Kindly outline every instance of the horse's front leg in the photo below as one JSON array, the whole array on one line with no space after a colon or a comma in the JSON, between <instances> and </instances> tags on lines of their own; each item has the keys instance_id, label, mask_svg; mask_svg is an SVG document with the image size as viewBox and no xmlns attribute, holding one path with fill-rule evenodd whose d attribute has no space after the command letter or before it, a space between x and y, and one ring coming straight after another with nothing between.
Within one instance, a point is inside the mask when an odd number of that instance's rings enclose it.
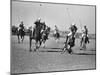
<instances>
[{"instance_id":1,"label":"horse's front leg","mask_svg":"<svg viewBox=\"0 0 100 75\"><path fill-rule=\"evenodd\" d=\"M81 38L80 45L81 46L82 46L83 38Z\"/></svg>"},{"instance_id":2,"label":"horse's front leg","mask_svg":"<svg viewBox=\"0 0 100 75\"><path fill-rule=\"evenodd\" d=\"M83 42L83 47L82 45L83 50L86 50L86 44L87 43Z\"/></svg>"},{"instance_id":3,"label":"horse's front leg","mask_svg":"<svg viewBox=\"0 0 100 75\"><path fill-rule=\"evenodd\" d=\"M72 48L69 44L68 46L68 53L71 54L72 54Z\"/></svg>"},{"instance_id":4,"label":"horse's front leg","mask_svg":"<svg viewBox=\"0 0 100 75\"><path fill-rule=\"evenodd\" d=\"M18 43L20 43L20 41L19 34L17 35L18 39Z\"/></svg>"},{"instance_id":5,"label":"horse's front leg","mask_svg":"<svg viewBox=\"0 0 100 75\"><path fill-rule=\"evenodd\" d=\"M35 52L38 48L38 41L35 41L35 46L34 50Z\"/></svg>"},{"instance_id":6,"label":"horse's front leg","mask_svg":"<svg viewBox=\"0 0 100 75\"><path fill-rule=\"evenodd\" d=\"M20 35L21 37L21 41L23 41L23 37L24 36Z\"/></svg>"},{"instance_id":7,"label":"horse's front leg","mask_svg":"<svg viewBox=\"0 0 100 75\"><path fill-rule=\"evenodd\" d=\"M43 40L41 39L39 42L39 48L41 45Z\"/></svg>"},{"instance_id":8,"label":"horse's front leg","mask_svg":"<svg viewBox=\"0 0 100 75\"><path fill-rule=\"evenodd\" d=\"M28 39L30 40L30 53L32 50L31 48L32 44L32 38Z\"/></svg>"},{"instance_id":9,"label":"horse's front leg","mask_svg":"<svg viewBox=\"0 0 100 75\"><path fill-rule=\"evenodd\" d=\"M66 39L64 43L64 45L62 49L62 53L61 54L65 52L68 48L68 36L67 34Z\"/></svg>"},{"instance_id":10,"label":"horse's front leg","mask_svg":"<svg viewBox=\"0 0 100 75\"><path fill-rule=\"evenodd\" d=\"M67 48L67 44L68 46L67 42L65 42L63 47L62 50L61 54L65 52L66 52Z\"/></svg>"},{"instance_id":11,"label":"horse's front leg","mask_svg":"<svg viewBox=\"0 0 100 75\"><path fill-rule=\"evenodd\" d=\"M45 44L46 40L43 40L43 47L45 47Z\"/></svg>"},{"instance_id":12,"label":"horse's front leg","mask_svg":"<svg viewBox=\"0 0 100 75\"><path fill-rule=\"evenodd\" d=\"M22 43L24 39L24 36L22 36Z\"/></svg>"},{"instance_id":13,"label":"horse's front leg","mask_svg":"<svg viewBox=\"0 0 100 75\"><path fill-rule=\"evenodd\" d=\"M83 50L83 45L84 41L82 36L80 43L80 50Z\"/></svg>"}]
</instances>

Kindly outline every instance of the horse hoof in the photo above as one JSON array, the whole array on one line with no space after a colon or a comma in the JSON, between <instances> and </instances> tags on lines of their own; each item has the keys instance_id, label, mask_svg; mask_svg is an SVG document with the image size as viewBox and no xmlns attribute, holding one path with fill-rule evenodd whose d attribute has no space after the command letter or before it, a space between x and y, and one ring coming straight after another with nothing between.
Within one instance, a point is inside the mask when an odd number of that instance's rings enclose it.
<instances>
[{"instance_id":1,"label":"horse hoof","mask_svg":"<svg viewBox=\"0 0 100 75\"><path fill-rule=\"evenodd\" d=\"M68 53L72 55L74 53L70 52L72 53Z\"/></svg>"},{"instance_id":2,"label":"horse hoof","mask_svg":"<svg viewBox=\"0 0 100 75\"><path fill-rule=\"evenodd\" d=\"M33 50L36 51L36 49Z\"/></svg>"},{"instance_id":3,"label":"horse hoof","mask_svg":"<svg viewBox=\"0 0 100 75\"><path fill-rule=\"evenodd\" d=\"M65 52L63 51L60 53L63 54Z\"/></svg>"},{"instance_id":4,"label":"horse hoof","mask_svg":"<svg viewBox=\"0 0 100 75\"><path fill-rule=\"evenodd\" d=\"M32 50L30 48L30 52L32 52Z\"/></svg>"},{"instance_id":5,"label":"horse hoof","mask_svg":"<svg viewBox=\"0 0 100 75\"><path fill-rule=\"evenodd\" d=\"M62 51L66 50L64 49L66 48L62 48Z\"/></svg>"},{"instance_id":6,"label":"horse hoof","mask_svg":"<svg viewBox=\"0 0 100 75\"><path fill-rule=\"evenodd\" d=\"M66 52L66 48L63 48L61 54L65 53Z\"/></svg>"},{"instance_id":7,"label":"horse hoof","mask_svg":"<svg viewBox=\"0 0 100 75\"><path fill-rule=\"evenodd\" d=\"M81 47L80 50L83 50Z\"/></svg>"},{"instance_id":8,"label":"horse hoof","mask_svg":"<svg viewBox=\"0 0 100 75\"><path fill-rule=\"evenodd\" d=\"M68 51L69 54L72 54L72 51Z\"/></svg>"}]
</instances>

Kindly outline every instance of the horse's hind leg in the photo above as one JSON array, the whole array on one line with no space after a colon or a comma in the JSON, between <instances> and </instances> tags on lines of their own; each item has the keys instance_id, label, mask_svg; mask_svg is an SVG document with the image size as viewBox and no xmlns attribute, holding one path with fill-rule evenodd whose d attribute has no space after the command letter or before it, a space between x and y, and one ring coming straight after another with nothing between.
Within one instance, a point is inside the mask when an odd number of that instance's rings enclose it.
<instances>
[{"instance_id":1,"label":"horse's hind leg","mask_svg":"<svg viewBox=\"0 0 100 75\"><path fill-rule=\"evenodd\" d=\"M23 41L23 36L21 34L21 41Z\"/></svg>"},{"instance_id":2,"label":"horse's hind leg","mask_svg":"<svg viewBox=\"0 0 100 75\"><path fill-rule=\"evenodd\" d=\"M24 39L24 35L22 38L22 43Z\"/></svg>"},{"instance_id":3,"label":"horse's hind leg","mask_svg":"<svg viewBox=\"0 0 100 75\"><path fill-rule=\"evenodd\" d=\"M29 41L30 39L30 53L32 50L31 48L32 44L32 39L30 37Z\"/></svg>"},{"instance_id":4,"label":"horse's hind leg","mask_svg":"<svg viewBox=\"0 0 100 75\"><path fill-rule=\"evenodd\" d=\"M86 50L86 43L84 41L83 45L83 49Z\"/></svg>"},{"instance_id":5,"label":"horse's hind leg","mask_svg":"<svg viewBox=\"0 0 100 75\"><path fill-rule=\"evenodd\" d=\"M38 42L36 40L35 44L35 48L34 50L35 52L38 48Z\"/></svg>"},{"instance_id":6,"label":"horse's hind leg","mask_svg":"<svg viewBox=\"0 0 100 75\"><path fill-rule=\"evenodd\" d=\"M18 43L20 43L20 40L19 35L17 35L18 39Z\"/></svg>"},{"instance_id":7,"label":"horse's hind leg","mask_svg":"<svg viewBox=\"0 0 100 75\"><path fill-rule=\"evenodd\" d=\"M43 47L45 47L45 44L46 40L43 40Z\"/></svg>"},{"instance_id":8,"label":"horse's hind leg","mask_svg":"<svg viewBox=\"0 0 100 75\"><path fill-rule=\"evenodd\" d=\"M82 41L83 43L83 38L81 38L80 45L80 50L82 50L82 46L83 44Z\"/></svg>"},{"instance_id":9,"label":"horse's hind leg","mask_svg":"<svg viewBox=\"0 0 100 75\"><path fill-rule=\"evenodd\" d=\"M41 45L43 40L41 39L39 43L41 47Z\"/></svg>"},{"instance_id":10,"label":"horse's hind leg","mask_svg":"<svg viewBox=\"0 0 100 75\"><path fill-rule=\"evenodd\" d=\"M69 54L72 54L72 51L71 46L69 46L68 51Z\"/></svg>"},{"instance_id":11,"label":"horse's hind leg","mask_svg":"<svg viewBox=\"0 0 100 75\"><path fill-rule=\"evenodd\" d=\"M62 50L61 54L66 52L67 48L67 45L65 41L64 46L62 49Z\"/></svg>"}]
</instances>

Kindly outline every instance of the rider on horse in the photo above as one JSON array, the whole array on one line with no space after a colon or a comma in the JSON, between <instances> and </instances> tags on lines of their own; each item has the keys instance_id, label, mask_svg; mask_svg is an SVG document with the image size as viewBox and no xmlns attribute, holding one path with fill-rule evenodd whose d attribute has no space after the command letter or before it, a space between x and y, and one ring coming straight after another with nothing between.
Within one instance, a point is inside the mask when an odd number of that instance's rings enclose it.
<instances>
[{"instance_id":1,"label":"rider on horse","mask_svg":"<svg viewBox=\"0 0 100 75\"><path fill-rule=\"evenodd\" d=\"M39 18L34 22L35 26L33 28L33 35L34 37L35 30L39 27L40 27L41 22L41 18Z\"/></svg>"},{"instance_id":2,"label":"rider on horse","mask_svg":"<svg viewBox=\"0 0 100 75\"><path fill-rule=\"evenodd\" d=\"M19 25L19 29L23 30L24 32L24 25L22 20L21 23Z\"/></svg>"},{"instance_id":3,"label":"rider on horse","mask_svg":"<svg viewBox=\"0 0 100 75\"><path fill-rule=\"evenodd\" d=\"M81 47L82 45L83 40L84 40L84 44L86 44L88 42L89 43L88 33L88 29L85 25L84 28L82 30L82 34L81 43ZM85 41L84 39L85 37Z\"/></svg>"},{"instance_id":4,"label":"rider on horse","mask_svg":"<svg viewBox=\"0 0 100 75\"><path fill-rule=\"evenodd\" d=\"M57 26L55 25L54 33L54 37L56 41L57 43L58 41L60 36L59 31Z\"/></svg>"},{"instance_id":5,"label":"rider on horse","mask_svg":"<svg viewBox=\"0 0 100 75\"><path fill-rule=\"evenodd\" d=\"M20 23L17 31L18 41L20 44L20 40L19 36L20 36L22 41L23 43L25 32L24 28L25 29L23 22L22 20L21 23Z\"/></svg>"},{"instance_id":6,"label":"rider on horse","mask_svg":"<svg viewBox=\"0 0 100 75\"><path fill-rule=\"evenodd\" d=\"M35 22L34 24L36 25L36 29L39 25L40 27L41 19L41 18L38 18Z\"/></svg>"},{"instance_id":7,"label":"rider on horse","mask_svg":"<svg viewBox=\"0 0 100 75\"><path fill-rule=\"evenodd\" d=\"M83 32L82 37L85 35L88 37L88 30L86 26L85 25L83 30L82 28L82 34Z\"/></svg>"},{"instance_id":8,"label":"rider on horse","mask_svg":"<svg viewBox=\"0 0 100 75\"><path fill-rule=\"evenodd\" d=\"M25 34L25 27L23 21L21 21L21 23L19 25L18 30L18 34L26 35Z\"/></svg>"},{"instance_id":9,"label":"rider on horse","mask_svg":"<svg viewBox=\"0 0 100 75\"><path fill-rule=\"evenodd\" d=\"M75 44L75 36L77 29L76 25L74 24L76 23L72 23L70 27L69 26L70 32L67 36L66 39L67 44L69 42L70 42L70 43L73 47ZM70 37L73 38L69 41L68 41L69 36ZM71 41L72 41L72 42L71 43Z\"/></svg>"},{"instance_id":10,"label":"rider on horse","mask_svg":"<svg viewBox=\"0 0 100 75\"><path fill-rule=\"evenodd\" d=\"M83 27L85 28L81 31L83 32L82 35L82 39L85 35L87 39L86 41L89 43L88 32L88 30L86 26Z\"/></svg>"},{"instance_id":11,"label":"rider on horse","mask_svg":"<svg viewBox=\"0 0 100 75\"><path fill-rule=\"evenodd\" d=\"M42 24L42 28L41 33L42 33L46 30L46 26L45 22L42 22L41 26Z\"/></svg>"},{"instance_id":12,"label":"rider on horse","mask_svg":"<svg viewBox=\"0 0 100 75\"><path fill-rule=\"evenodd\" d=\"M46 36L46 25L44 21L42 24L42 28L41 33L43 36Z\"/></svg>"},{"instance_id":13,"label":"rider on horse","mask_svg":"<svg viewBox=\"0 0 100 75\"><path fill-rule=\"evenodd\" d=\"M75 44L75 36L77 29L77 28L73 22L69 28L70 30L69 34L67 34L66 39L63 50L64 53L67 49L68 53L72 53L72 49L71 49Z\"/></svg>"},{"instance_id":14,"label":"rider on horse","mask_svg":"<svg viewBox=\"0 0 100 75\"><path fill-rule=\"evenodd\" d=\"M58 31L59 31L57 26L55 24L54 34L58 33Z\"/></svg>"},{"instance_id":15,"label":"rider on horse","mask_svg":"<svg viewBox=\"0 0 100 75\"><path fill-rule=\"evenodd\" d=\"M48 38L50 31L50 27L46 26L46 34L48 40L50 38Z\"/></svg>"}]
</instances>

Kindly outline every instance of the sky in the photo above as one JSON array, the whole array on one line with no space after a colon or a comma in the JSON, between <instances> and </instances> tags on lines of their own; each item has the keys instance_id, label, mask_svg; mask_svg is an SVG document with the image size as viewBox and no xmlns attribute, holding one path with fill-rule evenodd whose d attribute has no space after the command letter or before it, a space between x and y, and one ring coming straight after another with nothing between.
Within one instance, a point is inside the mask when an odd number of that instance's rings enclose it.
<instances>
[{"instance_id":1,"label":"sky","mask_svg":"<svg viewBox=\"0 0 100 75\"><path fill-rule=\"evenodd\" d=\"M89 33L95 34L95 6L88 6L78 5L62 4L44 3L28 2L24 2L12 1L12 9L11 13L13 14L11 14L12 18L12 25L18 26L19 25L21 21L23 21L25 26L27 27L32 26L34 26L34 22L35 22L37 18L41 18L42 23L44 20L46 24L46 25L50 26L53 30L54 28L54 26L57 25L57 28L58 26L59 30L64 31L68 31L69 26L73 23L75 23L78 28L78 32L81 32L82 27L85 25L86 25L89 31Z\"/></svg>"}]
</instances>

